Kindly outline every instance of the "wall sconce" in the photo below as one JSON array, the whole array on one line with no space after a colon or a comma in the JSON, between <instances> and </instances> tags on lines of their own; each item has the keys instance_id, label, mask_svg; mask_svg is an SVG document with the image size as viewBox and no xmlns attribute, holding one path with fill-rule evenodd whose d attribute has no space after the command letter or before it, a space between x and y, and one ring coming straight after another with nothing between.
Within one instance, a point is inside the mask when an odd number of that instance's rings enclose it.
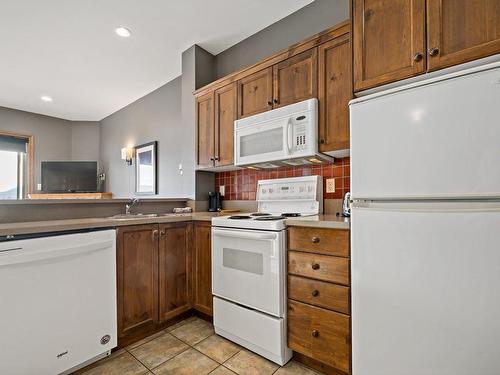
<instances>
[{"instance_id":1,"label":"wall sconce","mask_svg":"<svg viewBox=\"0 0 500 375\"><path fill-rule=\"evenodd\" d=\"M135 149L126 147L121 149L121 158L123 161L124 159L127 164L128 165L132 165L134 150Z\"/></svg>"}]
</instances>

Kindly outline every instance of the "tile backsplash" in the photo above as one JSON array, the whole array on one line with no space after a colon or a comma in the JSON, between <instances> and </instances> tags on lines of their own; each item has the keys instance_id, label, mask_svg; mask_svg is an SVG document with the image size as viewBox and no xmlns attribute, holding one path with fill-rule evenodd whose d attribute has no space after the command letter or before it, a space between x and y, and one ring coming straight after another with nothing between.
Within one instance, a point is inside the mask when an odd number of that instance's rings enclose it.
<instances>
[{"instance_id":1,"label":"tile backsplash","mask_svg":"<svg viewBox=\"0 0 500 375\"><path fill-rule=\"evenodd\" d=\"M297 167L289 167L267 170L258 170L246 169L234 171L216 173L216 191L219 191L219 186L225 186L225 191L224 200L256 200L256 195L257 181L263 179L272 179L290 177L295 177L313 175L319 175L323 176L323 199L341 199L346 191L350 191L350 157L335 159L334 163L318 165ZM326 178L335 178L335 193L326 193Z\"/></svg>"}]
</instances>

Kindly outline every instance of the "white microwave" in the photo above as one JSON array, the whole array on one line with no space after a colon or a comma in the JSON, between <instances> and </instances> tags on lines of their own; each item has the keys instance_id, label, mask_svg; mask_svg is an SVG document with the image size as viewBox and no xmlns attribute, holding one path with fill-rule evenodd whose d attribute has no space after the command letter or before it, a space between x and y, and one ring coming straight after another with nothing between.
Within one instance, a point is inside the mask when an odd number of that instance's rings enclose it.
<instances>
[{"instance_id":1,"label":"white microwave","mask_svg":"<svg viewBox=\"0 0 500 375\"><path fill-rule=\"evenodd\" d=\"M274 168L284 166L292 166L305 165L333 161L332 157L318 152L318 101L314 98L235 121L234 126L234 158L236 166L251 166L257 168Z\"/></svg>"}]
</instances>

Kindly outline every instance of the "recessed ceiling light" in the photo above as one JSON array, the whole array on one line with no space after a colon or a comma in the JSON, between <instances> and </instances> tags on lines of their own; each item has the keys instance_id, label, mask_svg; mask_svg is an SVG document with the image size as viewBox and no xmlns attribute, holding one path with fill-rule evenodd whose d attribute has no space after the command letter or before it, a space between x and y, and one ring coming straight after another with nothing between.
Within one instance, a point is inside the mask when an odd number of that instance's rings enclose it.
<instances>
[{"instance_id":1,"label":"recessed ceiling light","mask_svg":"<svg viewBox=\"0 0 500 375\"><path fill-rule=\"evenodd\" d=\"M128 29L124 27L117 27L115 30L115 32L118 36L126 38L131 36L131 31Z\"/></svg>"},{"instance_id":2,"label":"recessed ceiling light","mask_svg":"<svg viewBox=\"0 0 500 375\"><path fill-rule=\"evenodd\" d=\"M45 102L51 102L54 100L49 96L44 96L46 95L42 96L41 97L40 99Z\"/></svg>"}]
</instances>

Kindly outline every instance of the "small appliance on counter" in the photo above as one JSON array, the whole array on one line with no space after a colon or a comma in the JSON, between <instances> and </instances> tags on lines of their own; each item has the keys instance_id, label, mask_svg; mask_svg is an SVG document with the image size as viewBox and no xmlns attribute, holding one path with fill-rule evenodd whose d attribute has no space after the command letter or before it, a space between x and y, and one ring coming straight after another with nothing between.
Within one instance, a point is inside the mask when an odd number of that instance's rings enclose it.
<instances>
[{"instance_id":1,"label":"small appliance on counter","mask_svg":"<svg viewBox=\"0 0 500 375\"><path fill-rule=\"evenodd\" d=\"M211 212L217 212L222 210L222 197L220 193L221 192L209 192L208 194L209 198L208 211Z\"/></svg>"},{"instance_id":2,"label":"small appliance on counter","mask_svg":"<svg viewBox=\"0 0 500 375\"><path fill-rule=\"evenodd\" d=\"M351 215L350 200L351 196L350 192L346 192L343 199L342 212L342 216L345 217L350 217Z\"/></svg>"}]
</instances>

